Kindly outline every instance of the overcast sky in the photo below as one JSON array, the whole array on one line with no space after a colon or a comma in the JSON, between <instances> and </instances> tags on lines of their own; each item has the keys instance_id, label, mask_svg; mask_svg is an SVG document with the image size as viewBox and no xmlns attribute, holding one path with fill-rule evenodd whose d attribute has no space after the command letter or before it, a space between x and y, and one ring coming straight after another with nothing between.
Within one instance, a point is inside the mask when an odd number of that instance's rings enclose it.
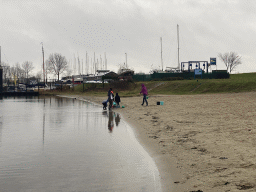
<instances>
[{"instance_id":1,"label":"overcast sky","mask_svg":"<svg viewBox=\"0 0 256 192\"><path fill-rule=\"evenodd\" d=\"M86 73L85 64L87 51L90 67L88 71L92 71L91 64L95 51L96 58L103 67L106 53L107 63L107 69L117 71L118 67L126 61L125 53L127 53L127 63L129 68L133 68L136 73L141 72L147 73L153 68L161 69L161 48L160 37L162 37L163 67L178 67L177 34L177 24L179 25L180 57L180 62L195 61L209 61L211 57L217 57L219 53L223 53L233 51L242 56L242 63L233 73L256 72L255 62L256 58L255 50L256 40L256 0L250 0L49 0L0 0L0 16L1 20L0 31L0 43L2 55L1 60L12 65L18 62L21 64L25 61L32 61L35 68L34 73L42 70L42 41L45 53L45 60L53 53L59 53L66 57L71 69L78 69L77 58L80 57L80 65L83 60L83 73ZM217 58L217 69L225 69L225 65ZM74 61L76 57L76 66Z\"/></svg>"}]
</instances>

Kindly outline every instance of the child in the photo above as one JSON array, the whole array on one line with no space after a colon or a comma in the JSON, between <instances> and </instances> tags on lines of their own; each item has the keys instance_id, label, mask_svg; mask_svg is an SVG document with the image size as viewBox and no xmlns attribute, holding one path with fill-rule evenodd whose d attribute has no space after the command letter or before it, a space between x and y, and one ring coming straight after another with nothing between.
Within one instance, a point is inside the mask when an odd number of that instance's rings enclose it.
<instances>
[{"instance_id":1,"label":"child","mask_svg":"<svg viewBox=\"0 0 256 192\"><path fill-rule=\"evenodd\" d=\"M102 102L103 106L103 110L106 110L107 106L108 100L105 100Z\"/></svg>"},{"instance_id":2,"label":"child","mask_svg":"<svg viewBox=\"0 0 256 192\"><path fill-rule=\"evenodd\" d=\"M115 101L117 105L118 107L120 102L121 102L120 97L118 94L119 93L116 93L115 100Z\"/></svg>"}]
</instances>

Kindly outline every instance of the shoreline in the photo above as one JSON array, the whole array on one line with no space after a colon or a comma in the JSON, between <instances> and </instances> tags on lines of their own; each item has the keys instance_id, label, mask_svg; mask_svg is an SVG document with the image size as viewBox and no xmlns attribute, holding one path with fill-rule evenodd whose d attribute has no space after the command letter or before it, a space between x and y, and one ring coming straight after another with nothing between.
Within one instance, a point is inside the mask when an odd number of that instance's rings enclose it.
<instances>
[{"instance_id":1,"label":"shoreline","mask_svg":"<svg viewBox=\"0 0 256 192\"><path fill-rule=\"evenodd\" d=\"M177 168L177 163L175 163L176 160L169 154L165 155L161 153L161 150L158 145L156 141L149 138L144 130L140 128L140 126L137 122L132 120L129 115L125 109L126 108L115 108L113 110L121 114L122 118L130 125L134 132L136 138L140 144L153 160L155 163L158 169L160 175L160 179L162 190L163 192L167 192L186 191L186 186L182 180L182 175L180 171L182 171ZM63 97L67 97L69 98L81 100L93 103L100 106L102 105L101 102L106 98L104 97L98 97L86 96L74 95L70 96L64 95L57 95L55 96ZM175 185L175 183L179 184L183 184L181 185ZM126 99L130 98L132 97L126 97L128 98Z\"/></svg>"},{"instance_id":2,"label":"shoreline","mask_svg":"<svg viewBox=\"0 0 256 192\"><path fill-rule=\"evenodd\" d=\"M135 134L135 136L138 141L153 160L155 163L158 169L160 175L160 179L163 192L176 192L186 191L186 186L182 180L183 180L181 170L177 169L178 164L176 163L176 159L173 158L172 155L168 154L163 154L161 149L158 145L157 141L153 140L149 137L147 135L146 131L142 129L142 127L135 121L131 119L129 115L125 112L118 112L123 115L122 116L127 123L131 126ZM184 185L176 185L175 185L174 182L179 183Z\"/></svg>"},{"instance_id":3,"label":"shoreline","mask_svg":"<svg viewBox=\"0 0 256 192\"><path fill-rule=\"evenodd\" d=\"M113 110L122 114L122 116L133 128L137 139L155 161L160 173L161 183L163 191L176 191L180 192L185 191L205 191L209 192L224 191L232 191L232 192L244 190L248 191L255 191L256 169L255 151L256 137L256 92L249 92L247 93L234 93L191 95L153 95L148 97L149 106L141 106L142 97L121 97L121 104L126 108L118 108ZM75 97L88 100L95 103L101 104L105 97L74 96ZM156 101L163 101L165 105L156 105Z\"/></svg>"}]
</instances>

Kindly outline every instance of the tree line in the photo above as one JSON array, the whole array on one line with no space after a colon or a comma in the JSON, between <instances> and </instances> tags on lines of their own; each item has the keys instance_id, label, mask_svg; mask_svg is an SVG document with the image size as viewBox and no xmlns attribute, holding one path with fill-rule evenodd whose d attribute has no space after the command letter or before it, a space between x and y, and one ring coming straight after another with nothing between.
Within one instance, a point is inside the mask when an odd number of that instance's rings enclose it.
<instances>
[{"instance_id":1,"label":"tree line","mask_svg":"<svg viewBox=\"0 0 256 192\"><path fill-rule=\"evenodd\" d=\"M29 78L29 74L33 69L33 63L29 61L26 61L21 64L17 63L13 66L10 66L8 63L2 62L1 63L3 70L3 78L4 82L6 82L11 79L16 80L26 81L24 80Z\"/></svg>"},{"instance_id":2,"label":"tree line","mask_svg":"<svg viewBox=\"0 0 256 192\"><path fill-rule=\"evenodd\" d=\"M6 81L11 79L12 80L16 81L18 80L19 82L28 83L28 79L30 76L31 71L34 69L33 63L30 61L26 61L21 64L17 63L13 66L11 66L7 63L3 62L1 62L1 64L3 68L3 79L5 83ZM71 72L68 68L68 63L65 57L58 53L52 53L54 54L50 54L49 58L45 61L45 65L44 74L53 74L57 76L58 82L60 77L60 76L63 72L67 71ZM241 56L234 52L227 52L223 54L219 53L218 56L221 60L226 66L227 68L227 73L229 70L230 74L238 65L242 64L241 60ZM39 80L42 79L42 72L38 72L34 77L37 81L41 81ZM46 81L47 83L47 79L46 77ZM121 71L121 66L120 69Z\"/></svg>"},{"instance_id":3,"label":"tree line","mask_svg":"<svg viewBox=\"0 0 256 192\"><path fill-rule=\"evenodd\" d=\"M11 80L18 81L24 83L28 83L28 79L30 78L35 79L39 82L42 78L42 72L38 72L34 77L30 75L34 67L33 63L30 61L26 61L21 64L17 62L14 66L10 66L8 63L2 62L1 61L1 65L3 69L3 79L5 83L6 83ZM65 57L58 53L52 53L54 54L50 54L49 58L45 61L45 69L44 73L47 74L55 74L58 78L58 82L60 77L60 76L64 71L68 71L68 65L67 61Z\"/></svg>"}]
</instances>

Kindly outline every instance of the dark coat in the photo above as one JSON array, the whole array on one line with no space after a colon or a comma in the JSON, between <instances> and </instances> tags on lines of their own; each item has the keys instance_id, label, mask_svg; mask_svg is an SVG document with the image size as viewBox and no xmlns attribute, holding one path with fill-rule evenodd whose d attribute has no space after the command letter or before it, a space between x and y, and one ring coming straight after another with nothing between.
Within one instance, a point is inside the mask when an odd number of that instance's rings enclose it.
<instances>
[{"instance_id":1,"label":"dark coat","mask_svg":"<svg viewBox=\"0 0 256 192\"><path fill-rule=\"evenodd\" d=\"M115 100L116 103L120 103L121 102L120 97L118 94L119 93L116 93Z\"/></svg>"},{"instance_id":2,"label":"dark coat","mask_svg":"<svg viewBox=\"0 0 256 192\"><path fill-rule=\"evenodd\" d=\"M114 99L114 95L112 90L110 89L109 88L108 95L108 99L110 102L111 98L111 94L113 99Z\"/></svg>"}]
</instances>

